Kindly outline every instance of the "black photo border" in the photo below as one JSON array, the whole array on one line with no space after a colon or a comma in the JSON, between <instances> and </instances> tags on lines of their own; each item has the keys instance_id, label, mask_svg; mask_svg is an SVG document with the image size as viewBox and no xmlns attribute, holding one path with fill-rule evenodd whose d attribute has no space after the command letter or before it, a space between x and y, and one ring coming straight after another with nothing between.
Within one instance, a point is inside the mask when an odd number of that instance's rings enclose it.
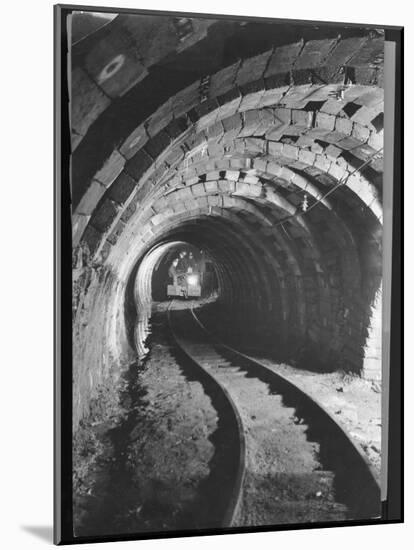
<instances>
[{"instance_id":1,"label":"black photo border","mask_svg":"<svg viewBox=\"0 0 414 550\"><path fill-rule=\"evenodd\" d=\"M390 376L388 470L388 491L387 500L383 502L381 518L372 520L280 525L142 533L107 536L73 537L72 497L72 267L71 263L72 251L71 203L70 194L70 139L67 52L67 17L75 10L114 13L122 13L256 21L303 25L361 26L357 24L200 13L128 9L122 8L59 4L54 6L54 229L54 467L54 543L58 545L214 535L221 534L295 530L400 523L404 521L403 494L403 333L402 319L403 311L403 207L403 139L404 97L403 87L404 27L363 24L368 28L384 28L385 39L396 43L395 103L394 132L394 165L392 263L390 360L392 367Z\"/></svg>"}]
</instances>

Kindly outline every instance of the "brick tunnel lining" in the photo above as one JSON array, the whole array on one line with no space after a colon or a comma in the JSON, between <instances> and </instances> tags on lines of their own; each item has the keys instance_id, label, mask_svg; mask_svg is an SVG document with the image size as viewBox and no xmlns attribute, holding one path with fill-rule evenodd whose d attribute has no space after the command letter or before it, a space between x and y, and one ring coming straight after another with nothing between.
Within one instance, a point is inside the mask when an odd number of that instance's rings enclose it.
<instances>
[{"instance_id":1,"label":"brick tunnel lining","mask_svg":"<svg viewBox=\"0 0 414 550\"><path fill-rule=\"evenodd\" d=\"M311 27L301 24L292 24L280 29L275 34L271 23L250 22L244 27L239 28L235 22L232 30L228 28L229 22L219 22L208 30L208 35L198 46L203 59L203 64L198 62L197 54L191 49L172 56L162 62L151 67L147 79L137 84L122 97L122 102L116 97L103 114L95 119L74 152L73 173L73 201L76 206L88 181L103 164L105 154L110 154L114 147L132 132L139 119L143 120L154 112L160 104L160 98L167 99L186 87L223 67L237 62L241 59L264 53L268 48L281 46L292 43L298 36L307 41L320 37L323 31L327 41L338 36L338 26ZM88 45L86 41L73 51L74 64L79 67L84 67ZM363 38L366 33L365 29L352 26L341 28L342 40L350 37ZM122 30L123 16L114 23ZM109 30L108 26L101 31L104 36ZM89 38L96 40L97 36Z\"/></svg>"},{"instance_id":2,"label":"brick tunnel lining","mask_svg":"<svg viewBox=\"0 0 414 550\"><path fill-rule=\"evenodd\" d=\"M307 215L305 225L289 221L275 230L279 221L299 209L306 190L311 203L363 164L364 160L382 144L381 129L373 125L381 106L381 95L377 83L378 70L370 67L370 56L377 55L379 39L369 40L362 37L351 49L365 48L368 58L353 72L360 81L345 91L344 111L338 113L328 95L341 89L342 83L314 86L301 82L304 74L298 67L311 59L312 48L323 46L324 42L303 44L291 67L293 80L288 87L286 73L244 84L207 100L194 110L171 122L167 116L165 129L157 121L164 111L163 105L146 124L144 145L134 145L141 134L139 126L120 148L116 138L115 149L97 148L109 158L92 180L75 212L74 233L82 235L81 246L87 246L99 266L95 284L88 285L86 300L94 307L78 316L75 326L88 325L77 348L80 365L97 365L91 376L107 372L126 353L125 320L129 301L127 289L138 258L159 242L174 238L205 244L207 235L222 278L222 300L230 317L240 315L241 308L261 319L266 330L282 339L287 358L314 356L321 369L325 365L361 372L371 308L381 280L381 162L363 169L329 198L330 205L320 205ZM88 339L97 332L102 331L102 352L87 349ZM188 158L185 152L195 151L204 141L207 145L206 160L197 153ZM347 42L334 40L331 58L336 60L337 53ZM270 101L279 102L282 96L287 105L275 108ZM178 199L161 202L165 192ZM326 66L329 75L341 67ZM98 135L92 131L85 137L95 140ZM281 119L284 123L282 132L275 128ZM237 64L240 79L245 66ZM78 169L85 164L74 156ZM312 101L303 100L311 91ZM272 58L277 62L277 47ZM225 243L226 253L219 253ZM77 153L84 150L82 141Z\"/></svg>"},{"instance_id":3,"label":"brick tunnel lining","mask_svg":"<svg viewBox=\"0 0 414 550\"><path fill-rule=\"evenodd\" d=\"M158 240L153 241L152 248L172 246L177 242L184 242L207 250L214 261L218 275L220 290L219 308L220 314L230 326L234 325L233 333L239 336L243 334L242 342L247 338L253 345L259 341L280 360L293 360L302 362L302 366L319 370L335 370L345 348L350 345L363 347L366 337L360 330L350 333L337 334L333 341L332 320L341 313L349 316L354 324L362 325L361 310L357 307L350 309L358 299L352 295L361 283L355 273L347 275L353 283L344 302L345 310L341 311L340 305L333 304L336 291L332 282L322 278L318 270L325 261L332 261L332 258L314 258L298 265L298 253L308 255L305 250L281 252L266 232L266 226L258 224L253 218L246 220L240 211L228 218L218 209L204 214L198 213L189 220L173 223L169 220L170 229L166 231L160 229ZM131 291L138 269L134 268L129 277L126 304L130 304L132 297ZM133 310L127 305L127 325L131 328L139 311ZM361 352L353 358L354 363L349 370L361 368L363 356ZM138 304L148 301L150 286L147 272L146 296L138 297ZM366 301L361 306L367 316L370 298L366 297ZM326 306L330 301L331 311L327 313ZM304 242L306 247L311 251L311 243ZM317 317L323 314L326 322ZM359 343L355 336L359 333Z\"/></svg>"}]
</instances>

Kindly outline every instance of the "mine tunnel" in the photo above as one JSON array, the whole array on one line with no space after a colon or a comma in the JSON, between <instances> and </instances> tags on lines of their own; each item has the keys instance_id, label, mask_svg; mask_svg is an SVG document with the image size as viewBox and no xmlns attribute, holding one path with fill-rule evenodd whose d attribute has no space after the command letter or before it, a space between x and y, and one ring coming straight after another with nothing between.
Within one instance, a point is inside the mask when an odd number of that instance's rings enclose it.
<instances>
[{"instance_id":1,"label":"mine tunnel","mask_svg":"<svg viewBox=\"0 0 414 550\"><path fill-rule=\"evenodd\" d=\"M199 458L185 455L177 463L177 471L202 458L211 488L221 487L220 472L239 472L242 463L231 455L222 469L220 450L231 424L234 433L241 422L227 398L242 380L255 396L244 407L265 407L243 419L255 434L255 421L264 421L267 437L253 448L269 449L268 456L280 455L272 426L285 418L288 427L281 432L294 434L307 459L312 483L320 484L322 472L331 472L337 486L326 498L330 507L335 492L337 517L362 517L374 513L371 506L356 510L364 499L349 497L346 476L332 458L331 445L344 451L354 469L356 484L366 482L366 504L377 489L343 434L331 438L332 423L306 398L296 407L297 394L287 382L275 383L266 366L251 366L249 357L262 357L294 378L297 371L309 385L307 374L342 374L328 388L334 415L349 409L343 387L345 378L367 381L374 386L381 378L383 117L384 31L346 26L296 24L276 27L269 22L123 14L97 19L92 15L72 19L71 76L68 99L71 116L71 183L73 272L73 415L75 486L80 526L109 525L122 530L115 520L120 505L126 521L131 500L142 515L126 525L147 529L150 516L156 529L160 520L151 503L156 490L143 482L151 477L144 468L137 482L145 502L137 507L125 461L149 422L149 432L164 425L161 411L174 399L177 404L163 434L167 439L186 415L194 422L193 435L201 448ZM100 452L111 439L110 452L119 458L108 475L118 499L106 488L105 521L92 511L84 521L84 489L90 465L82 448L102 436L101 424L110 426ZM201 336L191 316L194 312L210 337L224 344L220 356L214 347L208 351L226 390L187 355L178 353L171 341L182 339L192 350ZM175 446L164 442L164 447L146 450L162 478L163 458ZM165 513L167 496L159 504L167 517L184 486L171 481L166 465L173 503ZM237 351L242 371L231 378ZM320 464L314 464L315 445L321 445ZM210 497L196 490L196 502L208 502ZM306 440L301 426L305 419L310 426ZM134 461L134 470L141 468L141 454ZM257 522L275 521L264 513ZM310 489L301 487L299 501ZM285 417L287 410L296 410L296 416ZM311 514L320 504L311 500ZM231 449L243 448L242 438ZM201 424L208 437L198 435ZM167 332L172 317L176 328Z\"/></svg>"},{"instance_id":2,"label":"mine tunnel","mask_svg":"<svg viewBox=\"0 0 414 550\"><path fill-rule=\"evenodd\" d=\"M295 367L321 373L341 371L374 381L381 376L380 336L382 277L383 75L384 33L354 27L314 27L295 24L277 33L269 23L129 15L121 14L78 40L72 47L72 90L70 97L72 132L72 198L74 289L74 361L73 416L74 430L90 412L90 407L105 388L111 388L126 367L147 351L146 342L153 305L169 303L168 286L173 284L169 270L182 251L191 252L203 266L204 278L200 297L176 297L181 306L195 301L207 326L226 343L246 353L260 353ZM119 37L127 31L128 41Z\"/></svg>"}]
</instances>

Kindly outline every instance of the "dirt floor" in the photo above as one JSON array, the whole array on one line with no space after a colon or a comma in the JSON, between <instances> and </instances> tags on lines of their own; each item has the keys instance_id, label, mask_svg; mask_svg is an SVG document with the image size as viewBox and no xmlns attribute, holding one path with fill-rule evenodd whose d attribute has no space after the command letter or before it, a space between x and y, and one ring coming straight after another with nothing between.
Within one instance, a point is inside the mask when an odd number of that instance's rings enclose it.
<instances>
[{"instance_id":1,"label":"dirt floor","mask_svg":"<svg viewBox=\"0 0 414 550\"><path fill-rule=\"evenodd\" d=\"M152 321L152 334L147 345L151 349L143 365L132 365L124 375L118 414L111 417L84 423L75 443L74 455L75 461L75 531L77 535L108 534L198 527L200 519L199 493L199 486L210 474L209 464L214 454L214 446L210 439L217 427L217 415L200 383L188 378L171 354L162 319L154 315Z\"/></svg>"}]
</instances>

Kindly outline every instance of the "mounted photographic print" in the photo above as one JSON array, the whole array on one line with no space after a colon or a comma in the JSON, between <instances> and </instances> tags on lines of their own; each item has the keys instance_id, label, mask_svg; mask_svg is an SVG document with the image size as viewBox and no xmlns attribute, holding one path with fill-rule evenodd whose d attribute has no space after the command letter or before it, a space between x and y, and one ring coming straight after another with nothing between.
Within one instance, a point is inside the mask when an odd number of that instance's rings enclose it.
<instances>
[{"instance_id":1,"label":"mounted photographic print","mask_svg":"<svg viewBox=\"0 0 414 550\"><path fill-rule=\"evenodd\" d=\"M402 128L402 28L269 19L227 16L62 5L55 7L56 264L55 479L55 542L61 544L402 521L401 463L400 236Z\"/></svg>"}]
</instances>

